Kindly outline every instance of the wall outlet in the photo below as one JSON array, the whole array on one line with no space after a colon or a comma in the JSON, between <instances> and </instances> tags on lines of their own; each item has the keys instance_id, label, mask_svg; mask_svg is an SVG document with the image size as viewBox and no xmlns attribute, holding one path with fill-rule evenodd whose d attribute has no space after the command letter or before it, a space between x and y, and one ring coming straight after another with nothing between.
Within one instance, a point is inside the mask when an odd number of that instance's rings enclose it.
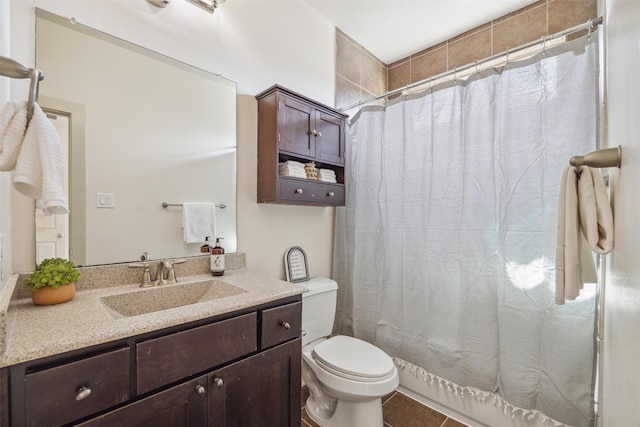
<instances>
[{"instance_id":1,"label":"wall outlet","mask_svg":"<svg viewBox=\"0 0 640 427\"><path fill-rule=\"evenodd\" d=\"M115 208L115 197L114 193L97 193L96 203L96 207L99 208Z\"/></svg>"}]
</instances>

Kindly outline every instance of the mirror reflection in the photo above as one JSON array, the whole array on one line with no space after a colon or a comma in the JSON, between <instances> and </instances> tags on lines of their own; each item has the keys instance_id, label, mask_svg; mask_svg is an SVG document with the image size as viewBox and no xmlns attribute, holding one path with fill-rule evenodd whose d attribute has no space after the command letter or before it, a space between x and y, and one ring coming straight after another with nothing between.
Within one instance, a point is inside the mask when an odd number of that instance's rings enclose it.
<instances>
[{"instance_id":1,"label":"mirror reflection","mask_svg":"<svg viewBox=\"0 0 640 427\"><path fill-rule=\"evenodd\" d=\"M184 243L182 226L182 207L176 206L162 207L162 203L209 202L227 206L215 209L216 235L209 238L222 237L226 252L236 252L236 84L231 81L42 10L36 10L36 66L45 73L45 80L41 83L39 103L58 127L69 128L67 141L69 154L69 186L70 216L55 216L58 223L68 220L68 224L55 224L51 217L36 217L37 235L48 228L49 237L36 244L36 255L41 258L68 250L72 261L80 266L138 260L144 251L152 258L198 255L201 243Z\"/></svg>"}]
</instances>

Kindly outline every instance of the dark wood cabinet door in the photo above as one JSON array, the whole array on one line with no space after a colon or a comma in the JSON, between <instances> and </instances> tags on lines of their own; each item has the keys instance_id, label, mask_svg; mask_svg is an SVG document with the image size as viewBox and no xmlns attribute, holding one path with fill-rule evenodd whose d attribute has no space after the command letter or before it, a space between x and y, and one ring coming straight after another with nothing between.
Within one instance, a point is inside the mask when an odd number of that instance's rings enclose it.
<instances>
[{"instance_id":1,"label":"dark wood cabinet door","mask_svg":"<svg viewBox=\"0 0 640 427\"><path fill-rule=\"evenodd\" d=\"M208 415L210 427L299 427L301 422L300 370L301 366L301 340L297 339L208 374Z\"/></svg>"},{"instance_id":2,"label":"dark wood cabinet door","mask_svg":"<svg viewBox=\"0 0 640 427\"><path fill-rule=\"evenodd\" d=\"M285 96L281 96L279 103L279 115L280 119L278 148L281 150L293 154L311 158L315 156L316 147L314 121L315 123L315 110L309 105Z\"/></svg>"},{"instance_id":3,"label":"dark wood cabinet door","mask_svg":"<svg viewBox=\"0 0 640 427\"><path fill-rule=\"evenodd\" d=\"M206 377L204 376L195 380L189 381L123 407L92 419L79 425L83 427L199 427L207 426L207 405L206 388L207 384Z\"/></svg>"},{"instance_id":4,"label":"dark wood cabinet door","mask_svg":"<svg viewBox=\"0 0 640 427\"><path fill-rule=\"evenodd\" d=\"M319 111L316 120L316 128L318 132L316 139L316 158L324 162L340 165L344 165L345 137L344 126L345 120Z\"/></svg>"}]
</instances>

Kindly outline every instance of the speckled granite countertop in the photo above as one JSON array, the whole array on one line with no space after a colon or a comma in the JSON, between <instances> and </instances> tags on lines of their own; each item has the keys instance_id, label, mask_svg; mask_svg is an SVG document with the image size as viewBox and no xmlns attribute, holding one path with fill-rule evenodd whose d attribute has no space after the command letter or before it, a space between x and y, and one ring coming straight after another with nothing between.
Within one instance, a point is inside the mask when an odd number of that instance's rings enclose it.
<instances>
[{"instance_id":1,"label":"speckled granite countertop","mask_svg":"<svg viewBox=\"0 0 640 427\"><path fill-rule=\"evenodd\" d=\"M136 282L115 286L98 286L97 281L85 280L84 286L78 286L78 291L72 301L54 306L35 306L29 298L19 298L20 294L17 289L3 289L0 293L0 342L5 350L0 356L0 367L19 363L169 327L254 306L303 293L306 287L252 273L240 268L225 272L224 276L215 278L208 274L202 274L200 265L190 271L183 268L183 272L201 273L190 275L178 275L179 283L174 285L162 285L141 289ZM115 295L158 290L162 288L169 291L171 287L182 287L216 278L226 283L213 283L209 292L223 292L223 297L128 317L117 313L105 305L105 298ZM123 301L125 306L134 304L137 300L134 295L114 297ZM20 286L20 278L12 278L7 287ZM163 304L168 299L163 295ZM8 299L9 291L13 297Z\"/></svg>"}]
</instances>

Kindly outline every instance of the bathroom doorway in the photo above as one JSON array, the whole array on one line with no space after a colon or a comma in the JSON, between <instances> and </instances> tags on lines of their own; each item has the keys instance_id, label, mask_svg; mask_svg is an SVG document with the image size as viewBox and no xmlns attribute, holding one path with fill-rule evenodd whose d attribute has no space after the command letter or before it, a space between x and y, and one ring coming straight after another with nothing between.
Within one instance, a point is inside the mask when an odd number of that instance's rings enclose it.
<instances>
[{"instance_id":1,"label":"bathroom doorway","mask_svg":"<svg viewBox=\"0 0 640 427\"><path fill-rule=\"evenodd\" d=\"M35 208L36 250L36 263L38 264L46 258L60 258L69 259L69 215L52 215L48 216L44 215L41 206L41 200L36 200ZM66 113L49 111L45 109L44 111L56 130L60 138L64 164L64 190L68 200L69 194L69 146L70 124L70 115Z\"/></svg>"}]
</instances>

